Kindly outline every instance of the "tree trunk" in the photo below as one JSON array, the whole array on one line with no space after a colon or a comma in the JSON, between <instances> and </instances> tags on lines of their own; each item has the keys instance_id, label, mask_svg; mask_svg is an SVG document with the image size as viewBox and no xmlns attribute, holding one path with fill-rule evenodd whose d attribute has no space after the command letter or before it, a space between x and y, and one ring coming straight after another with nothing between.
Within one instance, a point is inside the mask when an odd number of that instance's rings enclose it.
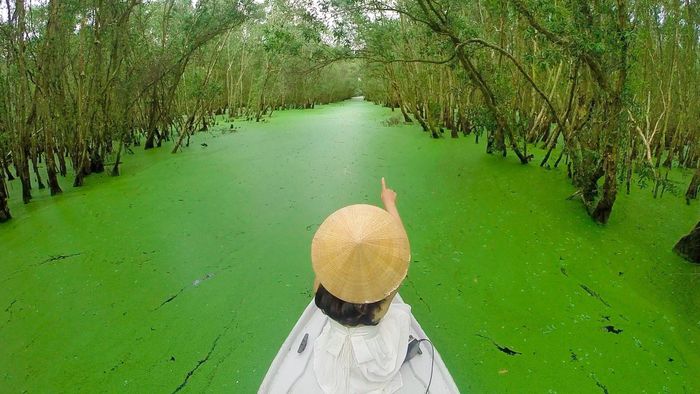
<instances>
[{"instance_id":1,"label":"tree trunk","mask_svg":"<svg viewBox=\"0 0 700 394\"><path fill-rule=\"evenodd\" d=\"M181 128L180 134L171 152L171 153L176 154L181 145L185 136L187 136L188 140L187 146L189 146L189 136L194 128L194 125L196 114L192 113ZM204 127L206 127L206 123L204 123Z\"/></svg>"},{"instance_id":2,"label":"tree trunk","mask_svg":"<svg viewBox=\"0 0 700 394\"><path fill-rule=\"evenodd\" d=\"M616 149L611 145L607 145L604 158L603 167L605 172L605 176L603 188L603 194L595 208L591 214L592 218L597 222L603 224L607 223L616 199L617 189L617 168Z\"/></svg>"},{"instance_id":3,"label":"tree trunk","mask_svg":"<svg viewBox=\"0 0 700 394\"><path fill-rule=\"evenodd\" d=\"M4 156L2 157L0 157L1 164L3 168L1 169L0 170L0 171L4 171L7 176L7 179L10 181L15 179L11 172L7 161Z\"/></svg>"},{"instance_id":4,"label":"tree trunk","mask_svg":"<svg viewBox=\"0 0 700 394\"><path fill-rule=\"evenodd\" d=\"M421 111L417 104L416 109L414 113L414 116L421 126L421 127L425 132L429 131L429 128L422 116L420 114Z\"/></svg>"},{"instance_id":5,"label":"tree trunk","mask_svg":"<svg viewBox=\"0 0 700 394\"><path fill-rule=\"evenodd\" d=\"M84 142L81 147L78 148L77 157L74 167L75 171L75 178L73 183L73 187L79 187L83 186L84 182L84 177L89 174L90 166L90 161L88 157L87 151Z\"/></svg>"},{"instance_id":6,"label":"tree trunk","mask_svg":"<svg viewBox=\"0 0 700 394\"><path fill-rule=\"evenodd\" d=\"M89 164L91 173L100 173L104 172L104 155L100 154L100 152L102 149L100 146L96 146L90 156Z\"/></svg>"},{"instance_id":7,"label":"tree trunk","mask_svg":"<svg viewBox=\"0 0 700 394\"><path fill-rule=\"evenodd\" d=\"M14 152L22 152L16 156L21 157L21 159L15 162L17 163L19 175L22 187L22 191L23 201L26 204L30 202L32 198L31 191L31 186L29 170L29 164L27 159L26 150L20 144Z\"/></svg>"},{"instance_id":8,"label":"tree trunk","mask_svg":"<svg viewBox=\"0 0 700 394\"><path fill-rule=\"evenodd\" d=\"M25 52L26 52L25 33L26 29L25 18L25 2L22 0L17 0L15 7L17 15L17 31L15 34L15 39L17 43L17 66L19 74L19 91L16 110L17 112L15 124L17 132L17 140L13 150L13 160L18 171L18 176L21 180L23 201L26 204L31 201L31 186L29 170L29 162L28 158L30 139L28 128L29 127L27 105L27 99L30 91L29 86L29 79L27 70Z\"/></svg>"},{"instance_id":9,"label":"tree trunk","mask_svg":"<svg viewBox=\"0 0 700 394\"><path fill-rule=\"evenodd\" d=\"M8 195L6 187L4 173L0 169L0 223L7 221L11 218L10 210L7 204Z\"/></svg>"},{"instance_id":10,"label":"tree trunk","mask_svg":"<svg viewBox=\"0 0 700 394\"><path fill-rule=\"evenodd\" d=\"M50 190L50 194L53 196L62 193L60 186L57 180L57 176L54 153L52 138L47 133L45 143L45 151L46 161L47 179L49 186Z\"/></svg>"},{"instance_id":11,"label":"tree trunk","mask_svg":"<svg viewBox=\"0 0 700 394\"><path fill-rule=\"evenodd\" d=\"M404 122L407 123L412 123L412 120L408 114L403 104L400 104L399 106L401 111L404 118Z\"/></svg>"},{"instance_id":12,"label":"tree trunk","mask_svg":"<svg viewBox=\"0 0 700 394\"><path fill-rule=\"evenodd\" d=\"M118 176L120 175L119 168L121 157L122 150L124 145L123 136L120 134L118 142L119 144L114 165L111 172L111 176Z\"/></svg>"},{"instance_id":13,"label":"tree trunk","mask_svg":"<svg viewBox=\"0 0 700 394\"><path fill-rule=\"evenodd\" d=\"M66 177L67 175L67 168L65 160L66 155L66 151L65 147L58 149L58 154L59 168L59 172L61 176Z\"/></svg>"},{"instance_id":14,"label":"tree trunk","mask_svg":"<svg viewBox=\"0 0 700 394\"><path fill-rule=\"evenodd\" d=\"M36 179L38 187L38 189L45 189L45 186L41 178L38 168L37 159L36 155L32 152L31 155L31 160L33 169Z\"/></svg>"},{"instance_id":15,"label":"tree trunk","mask_svg":"<svg viewBox=\"0 0 700 394\"><path fill-rule=\"evenodd\" d=\"M687 235L680 239L673 249L675 253L676 253L687 260L694 263L700 264L700 222L698 222L693 230Z\"/></svg>"},{"instance_id":16,"label":"tree trunk","mask_svg":"<svg viewBox=\"0 0 700 394\"><path fill-rule=\"evenodd\" d=\"M685 194L687 204L690 204L690 200L697 198L698 194L698 190L700 187L700 167L698 167L695 172L692 178L688 188Z\"/></svg>"},{"instance_id":17,"label":"tree trunk","mask_svg":"<svg viewBox=\"0 0 700 394\"><path fill-rule=\"evenodd\" d=\"M617 0L617 11L618 23L617 28L620 47L619 59L620 65L615 88L606 112L611 119L607 129L606 144L604 150L604 156L603 167L605 171L605 179L603 187L603 195L591 215L595 221L602 224L607 223L615 201L617 192L617 148L621 140L620 135L623 124L622 119L623 103L622 98L627 79L628 42L627 37L628 30L627 25L629 17L626 2L622 0Z\"/></svg>"},{"instance_id":18,"label":"tree trunk","mask_svg":"<svg viewBox=\"0 0 700 394\"><path fill-rule=\"evenodd\" d=\"M572 183L581 190L583 201L587 208L590 208L598 195L598 181L605 173L604 163L599 162L589 154L583 158L579 164L575 165L571 162L567 162L569 169L569 176L572 180ZM562 157L564 150L554 166L557 168L558 164Z\"/></svg>"},{"instance_id":19,"label":"tree trunk","mask_svg":"<svg viewBox=\"0 0 700 394\"><path fill-rule=\"evenodd\" d=\"M505 137L508 137L510 147L519 159L522 164L527 164L530 160L520 151L515 137L510 126L498 107L495 96L479 72L464 51L459 41L456 37L452 37L453 43L457 49L457 57L469 77L477 86L480 90L489 111L495 119L497 126L494 131L493 138L494 148L503 152L504 157L506 153Z\"/></svg>"},{"instance_id":20,"label":"tree trunk","mask_svg":"<svg viewBox=\"0 0 700 394\"><path fill-rule=\"evenodd\" d=\"M547 152L544 157L540 164L541 167L544 167L546 165L549 158L553 150L556 146L557 142L561 129L560 127L557 127L557 129L554 133L549 136L546 146Z\"/></svg>"},{"instance_id":21,"label":"tree trunk","mask_svg":"<svg viewBox=\"0 0 700 394\"><path fill-rule=\"evenodd\" d=\"M58 182L55 159L55 139L56 131L60 128L65 128L65 94L62 83L64 47L65 42L63 38L69 35L66 22L60 18L62 2L54 1L49 1L49 11L44 44L41 48L39 62L41 66L37 75L37 89L41 92L42 100L39 100L39 111L44 118L43 125L43 148L46 159L47 180L50 190L50 194L53 196L62 192ZM61 172L65 177L65 168ZM59 160L61 155L59 150Z\"/></svg>"},{"instance_id":22,"label":"tree trunk","mask_svg":"<svg viewBox=\"0 0 700 394\"><path fill-rule=\"evenodd\" d=\"M143 148L146 150L154 148L154 142L157 132L158 134L157 125L160 118L159 116L157 91L155 85L154 85L150 99L151 101L149 109L148 119L146 131L147 134L145 143Z\"/></svg>"},{"instance_id":23,"label":"tree trunk","mask_svg":"<svg viewBox=\"0 0 700 394\"><path fill-rule=\"evenodd\" d=\"M146 150L154 148L155 146L154 139L155 141L155 130L151 128L148 132L144 146L145 151Z\"/></svg>"}]
</instances>

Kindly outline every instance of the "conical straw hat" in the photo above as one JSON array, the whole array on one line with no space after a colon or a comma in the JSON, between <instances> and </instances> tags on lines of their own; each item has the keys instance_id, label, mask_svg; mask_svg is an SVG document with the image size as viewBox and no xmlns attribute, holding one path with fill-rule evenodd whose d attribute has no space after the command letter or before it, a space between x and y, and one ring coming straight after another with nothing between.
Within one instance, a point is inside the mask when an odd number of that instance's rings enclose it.
<instances>
[{"instance_id":1,"label":"conical straw hat","mask_svg":"<svg viewBox=\"0 0 700 394\"><path fill-rule=\"evenodd\" d=\"M318 280L333 295L346 302L362 304L376 302L385 298L400 285L407 273L410 256L409 242L406 233L399 221L386 211L378 207L364 204L346 206L333 213L321 224L312 241L311 252L312 265Z\"/></svg>"}]
</instances>

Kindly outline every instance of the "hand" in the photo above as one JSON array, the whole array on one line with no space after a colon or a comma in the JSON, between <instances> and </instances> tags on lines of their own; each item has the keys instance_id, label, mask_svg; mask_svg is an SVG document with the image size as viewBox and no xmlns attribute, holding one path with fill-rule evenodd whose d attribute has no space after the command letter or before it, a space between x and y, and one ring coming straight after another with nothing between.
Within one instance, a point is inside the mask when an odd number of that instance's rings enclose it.
<instances>
[{"instance_id":1,"label":"hand","mask_svg":"<svg viewBox=\"0 0 700 394\"><path fill-rule=\"evenodd\" d=\"M389 210L390 207L395 207L397 195L395 191L386 187L386 182L383 176L381 179L382 188L381 195L381 199L384 205L385 209Z\"/></svg>"}]
</instances>

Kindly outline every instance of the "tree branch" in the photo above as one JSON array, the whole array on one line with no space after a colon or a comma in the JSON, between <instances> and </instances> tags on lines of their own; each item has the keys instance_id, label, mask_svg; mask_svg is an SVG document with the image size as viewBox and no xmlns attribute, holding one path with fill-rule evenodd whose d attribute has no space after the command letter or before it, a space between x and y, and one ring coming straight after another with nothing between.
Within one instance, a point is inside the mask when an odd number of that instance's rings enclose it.
<instances>
[{"instance_id":1,"label":"tree branch","mask_svg":"<svg viewBox=\"0 0 700 394\"><path fill-rule=\"evenodd\" d=\"M459 44L465 45L471 43L475 43L494 50L502 54L512 61L512 62L542 99L544 100L556 122L562 131L566 139L568 140L569 134L565 125L559 117L553 105L545 93L541 90L530 76L519 63L509 52L504 49L480 39L471 39Z\"/></svg>"},{"instance_id":2,"label":"tree branch","mask_svg":"<svg viewBox=\"0 0 700 394\"><path fill-rule=\"evenodd\" d=\"M510 0L514 5L516 9L528 22L537 32L543 35L551 42L561 47L570 52L573 56L580 57L590 68L594 78L603 90L609 91L609 84L606 75L602 70L599 60L593 55L584 49L579 47L565 38L559 36L542 26L521 0Z\"/></svg>"}]
</instances>

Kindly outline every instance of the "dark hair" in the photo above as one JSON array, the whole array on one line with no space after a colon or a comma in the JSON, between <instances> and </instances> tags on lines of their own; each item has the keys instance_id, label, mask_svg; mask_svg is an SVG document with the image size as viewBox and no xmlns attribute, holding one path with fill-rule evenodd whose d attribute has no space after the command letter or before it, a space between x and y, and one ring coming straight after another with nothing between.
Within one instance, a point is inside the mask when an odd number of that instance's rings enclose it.
<instances>
[{"instance_id":1,"label":"dark hair","mask_svg":"<svg viewBox=\"0 0 700 394\"><path fill-rule=\"evenodd\" d=\"M379 324L374 319L375 314L381 305L382 301L365 304L358 304L346 302L336 297L326 290L320 283L315 296L315 304L325 314L340 324L347 326L351 326L366 325L371 326Z\"/></svg>"}]
</instances>

